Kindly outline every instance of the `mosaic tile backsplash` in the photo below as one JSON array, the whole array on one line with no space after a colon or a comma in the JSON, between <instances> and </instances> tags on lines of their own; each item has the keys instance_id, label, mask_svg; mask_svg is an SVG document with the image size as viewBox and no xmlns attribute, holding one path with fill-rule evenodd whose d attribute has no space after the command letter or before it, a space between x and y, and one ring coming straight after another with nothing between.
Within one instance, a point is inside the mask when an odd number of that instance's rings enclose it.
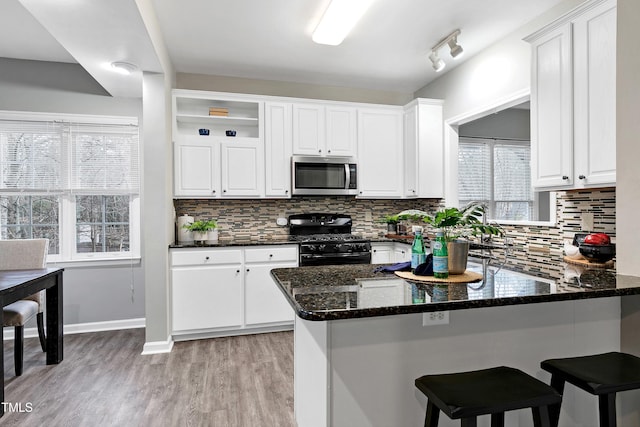
<instances>
[{"instance_id":1,"label":"mosaic tile backsplash","mask_svg":"<svg viewBox=\"0 0 640 427\"><path fill-rule=\"evenodd\" d=\"M276 219L296 213L323 212L350 214L353 218L353 232L369 238L383 236L386 232L386 225L377 221L384 215L397 213L407 209L418 209L433 212L441 205L441 199L393 200L366 200L340 197L304 197L288 199L226 200L175 199L174 204L177 215L189 214L197 219L218 219L221 239L252 240L268 240L287 236L289 228L276 225ZM525 270L540 271L552 263L549 258L562 256L564 240L572 240L575 232L586 231L605 232L615 239L615 187L603 189L557 192L556 201L557 222L555 226L535 226L505 225L506 237L514 243L513 259ZM581 230L581 215L586 212L594 213L594 230ZM496 239L500 244L504 239Z\"/></svg>"},{"instance_id":2,"label":"mosaic tile backsplash","mask_svg":"<svg viewBox=\"0 0 640 427\"><path fill-rule=\"evenodd\" d=\"M334 197L298 197L290 199L230 200L208 199L175 199L174 204L177 217L187 213L197 219L208 219L213 218L218 220L220 239L229 238L244 240L267 240L288 236L288 227L278 226L275 221L279 217L287 217L292 214L319 212L350 214L353 219L352 232L370 238L386 235L386 224L380 223L379 219L386 215L394 214L407 209L419 209L433 212L437 207L440 199L392 200L365 200L344 196Z\"/></svg>"}]
</instances>

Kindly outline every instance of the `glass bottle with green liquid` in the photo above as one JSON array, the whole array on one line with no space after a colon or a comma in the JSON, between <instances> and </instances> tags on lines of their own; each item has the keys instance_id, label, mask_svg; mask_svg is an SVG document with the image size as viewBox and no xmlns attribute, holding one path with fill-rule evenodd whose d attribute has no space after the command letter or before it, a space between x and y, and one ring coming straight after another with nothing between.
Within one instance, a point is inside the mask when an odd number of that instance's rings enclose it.
<instances>
[{"instance_id":1,"label":"glass bottle with green liquid","mask_svg":"<svg viewBox=\"0 0 640 427\"><path fill-rule=\"evenodd\" d=\"M416 228L415 233L414 239L412 247L411 258L411 272L413 273L417 266L426 262L426 253L424 247L424 243L422 233L422 228Z\"/></svg>"},{"instance_id":2,"label":"glass bottle with green liquid","mask_svg":"<svg viewBox=\"0 0 640 427\"><path fill-rule=\"evenodd\" d=\"M447 243L445 239L443 231L440 230L436 232L436 238L433 244L432 250L433 258L433 267L434 277L444 279L448 278L449 274L448 269L448 254Z\"/></svg>"}]
</instances>

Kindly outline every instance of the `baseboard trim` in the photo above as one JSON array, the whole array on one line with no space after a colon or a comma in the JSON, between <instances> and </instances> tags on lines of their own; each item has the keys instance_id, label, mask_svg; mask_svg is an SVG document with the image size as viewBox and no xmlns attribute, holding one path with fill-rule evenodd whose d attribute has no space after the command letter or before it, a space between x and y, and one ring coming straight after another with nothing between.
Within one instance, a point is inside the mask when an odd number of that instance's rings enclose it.
<instances>
[{"instance_id":1,"label":"baseboard trim","mask_svg":"<svg viewBox=\"0 0 640 427\"><path fill-rule=\"evenodd\" d=\"M171 352L174 342L170 336L166 341L146 342L143 347L143 351L142 351L141 355L151 355L156 354L167 353Z\"/></svg>"},{"instance_id":2,"label":"baseboard trim","mask_svg":"<svg viewBox=\"0 0 640 427\"><path fill-rule=\"evenodd\" d=\"M119 330L141 328L145 328L145 318L136 318L134 319L129 319L109 321L81 323L77 324L64 325L63 330L64 335L78 334L83 333ZM24 338L31 338L38 337L37 327L33 327L24 329ZM14 327L4 328L4 340L14 340Z\"/></svg>"}]
</instances>

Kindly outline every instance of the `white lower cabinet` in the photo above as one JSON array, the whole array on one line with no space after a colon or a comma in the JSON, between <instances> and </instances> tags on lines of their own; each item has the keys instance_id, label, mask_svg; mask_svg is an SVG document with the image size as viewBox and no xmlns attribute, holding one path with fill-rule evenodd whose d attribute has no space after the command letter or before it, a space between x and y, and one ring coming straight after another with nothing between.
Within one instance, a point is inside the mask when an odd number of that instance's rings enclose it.
<instances>
[{"instance_id":1,"label":"white lower cabinet","mask_svg":"<svg viewBox=\"0 0 640 427\"><path fill-rule=\"evenodd\" d=\"M226 327L238 327L242 325L242 276L241 265L236 266L213 266L191 267L173 270L172 279L174 284L172 305L173 309L173 331L184 331Z\"/></svg>"},{"instance_id":2,"label":"white lower cabinet","mask_svg":"<svg viewBox=\"0 0 640 427\"><path fill-rule=\"evenodd\" d=\"M410 244L397 242L379 242L377 243L372 243L372 258L371 263L376 264L397 263L411 261L411 248Z\"/></svg>"},{"instance_id":3,"label":"white lower cabinet","mask_svg":"<svg viewBox=\"0 0 640 427\"><path fill-rule=\"evenodd\" d=\"M245 324L249 325L264 324L276 322L293 322L295 314L292 308L270 275L270 270L276 268L297 267L297 246L291 246L281 247L251 248L245 249Z\"/></svg>"},{"instance_id":4,"label":"white lower cabinet","mask_svg":"<svg viewBox=\"0 0 640 427\"><path fill-rule=\"evenodd\" d=\"M294 312L270 275L270 270L274 268L297 267L297 245L272 246L255 247L172 249L171 254L171 294L172 330L175 340L246 333L259 329L263 331L289 329L293 324Z\"/></svg>"}]
</instances>

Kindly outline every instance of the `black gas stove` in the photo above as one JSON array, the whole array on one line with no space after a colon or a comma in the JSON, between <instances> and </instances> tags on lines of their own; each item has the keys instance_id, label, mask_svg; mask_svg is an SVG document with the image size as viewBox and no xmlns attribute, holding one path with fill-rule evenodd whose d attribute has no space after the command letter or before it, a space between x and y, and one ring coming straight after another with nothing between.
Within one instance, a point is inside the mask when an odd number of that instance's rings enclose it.
<instances>
[{"instance_id":1,"label":"black gas stove","mask_svg":"<svg viewBox=\"0 0 640 427\"><path fill-rule=\"evenodd\" d=\"M299 243L300 252L299 261L299 266L320 265L367 264L371 262L371 245L369 241L361 236L351 234L352 220L350 216L342 214L311 213L307 214L298 214L289 216L290 239Z\"/></svg>"}]
</instances>

